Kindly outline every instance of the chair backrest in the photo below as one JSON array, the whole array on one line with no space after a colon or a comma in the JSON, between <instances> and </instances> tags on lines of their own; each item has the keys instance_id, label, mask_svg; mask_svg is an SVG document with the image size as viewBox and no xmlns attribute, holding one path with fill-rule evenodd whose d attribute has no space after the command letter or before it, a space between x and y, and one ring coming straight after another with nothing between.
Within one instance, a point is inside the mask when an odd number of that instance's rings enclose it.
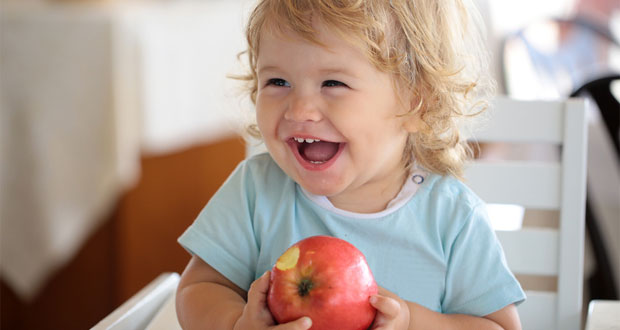
<instances>
[{"instance_id":1,"label":"chair backrest","mask_svg":"<svg viewBox=\"0 0 620 330\"><path fill-rule=\"evenodd\" d=\"M477 159L466 171L466 178L469 186L488 203L520 205L526 209L559 210L559 224L556 228L526 227L513 231L496 231L504 249L508 265L517 276L530 277L534 276L551 277L557 279L557 291L533 291L525 287L528 298L519 308L523 329L532 330L545 329L578 330L581 326L583 273L586 161L586 131L585 100L571 99L560 101L520 101L499 97L492 105L491 119L475 137L476 141L483 143L534 144L546 143L558 146L561 151L560 159L554 162L535 160L510 160L504 161Z\"/></svg>"}]
</instances>

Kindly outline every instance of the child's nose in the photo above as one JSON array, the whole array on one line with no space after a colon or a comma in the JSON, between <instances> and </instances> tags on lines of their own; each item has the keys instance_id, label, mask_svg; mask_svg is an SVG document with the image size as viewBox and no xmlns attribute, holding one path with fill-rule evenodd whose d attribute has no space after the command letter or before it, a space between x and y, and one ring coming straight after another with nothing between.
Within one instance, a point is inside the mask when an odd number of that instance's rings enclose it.
<instances>
[{"instance_id":1,"label":"child's nose","mask_svg":"<svg viewBox=\"0 0 620 330\"><path fill-rule=\"evenodd\" d=\"M288 104L288 107L284 116L286 120L299 122L312 121L320 121L322 118L322 114L320 110L320 102L317 96L309 94L301 95L297 93L292 93L291 98Z\"/></svg>"}]
</instances>

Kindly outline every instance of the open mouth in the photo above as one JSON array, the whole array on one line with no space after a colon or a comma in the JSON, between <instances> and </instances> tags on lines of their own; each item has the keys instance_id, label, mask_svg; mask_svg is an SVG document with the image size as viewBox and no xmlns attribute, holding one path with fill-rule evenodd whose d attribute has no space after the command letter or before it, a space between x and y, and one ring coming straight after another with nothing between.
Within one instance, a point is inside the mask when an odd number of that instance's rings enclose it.
<instances>
[{"instance_id":1,"label":"open mouth","mask_svg":"<svg viewBox=\"0 0 620 330\"><path fill-rule=\"evenodd\" d=\"M294 137L291 141L292 146L297 152L297 156L306 162L315 165L329 164L330 160L334 160L341 149L342 143L324 141L317 139L309 139Z\"/></svg>"}]
</instances>

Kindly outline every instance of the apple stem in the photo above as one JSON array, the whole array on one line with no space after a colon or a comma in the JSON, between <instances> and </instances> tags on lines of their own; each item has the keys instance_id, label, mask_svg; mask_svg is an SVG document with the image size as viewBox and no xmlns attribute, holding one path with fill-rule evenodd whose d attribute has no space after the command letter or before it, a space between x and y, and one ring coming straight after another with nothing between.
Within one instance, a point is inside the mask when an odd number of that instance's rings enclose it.
<instances>
[{"instance_id":1,"label":"apple stem","mask_svg":"<svg viewBox=\"0 0 620 330\"><path fill-rule=\"evenodd\" d=\"M298 286L298 292L301 297L308 295L313 286L313 282L309 279L307 278L303 278L305 279L302 279Z\"/></svg>"}]
</instances>

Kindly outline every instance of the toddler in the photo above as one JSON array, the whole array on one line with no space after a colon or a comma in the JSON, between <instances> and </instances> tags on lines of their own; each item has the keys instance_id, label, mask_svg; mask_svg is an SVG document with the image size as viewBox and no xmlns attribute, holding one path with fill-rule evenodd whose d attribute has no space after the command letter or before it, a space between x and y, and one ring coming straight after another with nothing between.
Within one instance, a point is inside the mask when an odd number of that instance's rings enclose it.
<instances>
[{"instance_id":1,"label":"toddler","mask_svg":"<svg viewBox=\"0 0 620 330\"><path fill-rule=\"evenodd\" d=\"M483 111L490 84L485 67L486 56L478 31L476 12L467 0L260 0L249 18L247 29L249 72L246 78L256 110L256 124L250 131L262 138L269 152L246 159L238 166L178 241L193 255L182 276L177 293L177 314L184 329L309 329L313 321L306 316L290 323L276 325L267 307L266 296L269 285L269 270L289 245L313 235L328 235L345 239L359 248L365 255L381 290L369 300L378 312L371 329L520 329L520 322L515 305L525 300L524 292L507 267L501 247L488 223L484 203L459 180L469 150L459 133L460 122Z\"/></svg>"}]
</instances>

